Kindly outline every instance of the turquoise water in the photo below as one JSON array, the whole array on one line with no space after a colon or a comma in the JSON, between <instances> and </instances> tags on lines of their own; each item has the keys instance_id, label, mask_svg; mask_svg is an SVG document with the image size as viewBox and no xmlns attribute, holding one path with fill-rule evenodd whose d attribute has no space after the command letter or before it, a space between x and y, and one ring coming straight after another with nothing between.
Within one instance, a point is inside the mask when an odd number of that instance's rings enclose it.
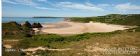
<instances>
[{"instance_id":1,"label":"turquoise water","mask_svg":"<svg viewBox=\"0 0 140 56\"><path fill-rule=\"evenodd\" d=\"M16 21L18 23L24 23L25 21L29 21L31 23L37 22L42 23L54 23L62 21L64 21L64 18L39 18L25 17L3 17L2 20L3 24L5 22Z\"/></svg>"}]
</instances>

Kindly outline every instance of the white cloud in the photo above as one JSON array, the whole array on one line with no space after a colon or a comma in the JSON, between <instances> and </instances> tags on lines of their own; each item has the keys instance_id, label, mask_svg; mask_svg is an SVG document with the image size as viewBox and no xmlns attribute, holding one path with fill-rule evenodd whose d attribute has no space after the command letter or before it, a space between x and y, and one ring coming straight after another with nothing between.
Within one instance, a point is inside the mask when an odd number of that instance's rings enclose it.
<instances>
[{"instance_id":1,"label":"white cloud","mask_svg":"<svg viewBox=\"0 0 140 56\"><path fill-rule=\"evenodd\" d=\"M47 2L47 0L39 0L37 1L43 2Z\"/></svg>"},{"instance_id":2,"label":"white cloud","mask_svg":"<svg viewBox=\"0 0 140 56\"><path fill-rule=\"evenodd\" d=\"M112 5L106 4L98 4L98 6L105 7L110 6Z\"/></svg>"},{"instance_id":3,"label":"white cloud","mask_svg":"<svg viewBox=\"0 0 140 56\"><path fill-rule=\"evenodd\" d=\"M49 8L43 7L36 7L34 8L43 9L47 9Z\"/></svg>"},{"instance_id":4,"label":"white cloud","mask_svg":"<svg viewBox=\"0 0 140 56\"><path fill-rule=\"evenodd\" d=\"M117 8L119 10L140 10L140 6L136 5L133 5L129 3L125 3L123 4L119 4L114 7Z\"/></svg>"},{"instance_id":5,"label":"white cloud","mask_svg":"<svg viewBox=\"0 0 140 56\"><path fill-rule=\"evenodd\" d=\"M3 0L2 2L13 4L19 4L32 6L37 6L38 4L34 2L32 1L34 0Z\"/></svg>"},{"instance_id":6,"label":"white cloud","mask_svg":"<svg viewBox=\"0 0 140 56\"><path fill-rule=\"evenodd\" d=\"M60 2L56 5L59 7L68 8L75 9L86 10L99 11L105 11L103 9L96 6L90 3L81 4L79 3L66 2Z\"/></svg>"},{"instance_id":7,"label":"white cloud","mask_svg":"<svg viewBox=\"0 0 140 56\"><path fill-rule=\"evenodd\" d=\"M13 4L17 4L18 3L8 0L2 0L2 2Z\"/></svg>"},{"instance_id":8,"label":"white cloud","mask_svg":"<svg viewBox=\"0 0 140 56\"><path fill-rule=\"evenodd\" d=\"M41 4L38 4L38 3L33 2L33 0L13 0L13 1L10 0L3 0L3 2L10 3L10 4L22 4L23 5L31 6L38 9L43 9L43 10L50 9L55 10L51 8L41 7L39 5ZM46 0L38 0L38 1L46 1ZM13 2L14 1L14 2Z\"/></svg>"},{"instance_id":9,"label":"white cloud","mask_svg":"<svg viewBox=\"0 0 140 56\"><path fill-rule=\"evenodd\" d=\"M50 9L54 10L58 10L59 9L55 9L57 8L61 9L65 8L70 9L85 10L90 11L104 11L104 9L99 7L99 6L93 4L89 2L83 3L84 4L80 3L66 2L59 2L56 4L48 3L47 0L36 0L42 2L46 2L50 5L54 7L56 7L56 8L48 8L43 6L41 6L41 4L36 2L32 0L2 0L5 2L13 4L19 4L24 5L31 6L38 9L48 9L52 10Z\"/></svg>"},{"instance_id":10,"label":"white cloud","mask_svg":"<svg viewBox=\"0 0 140 56\"><path fill-rule=\"evenodd\" d=\"M34 7L38 9L49 10L59 10L54 8L52 8L42 7L36 6L38 7Z\"/></svg>"},{"instance_id":11,"label":"white cloud","mask_svg":"<svg viewBox=\"0 0 140 56\"><path fill-rule=\"evenodd\" d=\"M17 3L25 5L34 6L36 6L39 5L31 0L15 0Z\"/></svg>"},{"instance_id":12,"label":"white cloud","mask_svg":"<svg viewBox=\"0 0 140 56\"><path fill-rule=\"evenodd\" d=\"M96 6L93 4L88 2L84 3L89 6Z\"/></svg>"}]
</instances>

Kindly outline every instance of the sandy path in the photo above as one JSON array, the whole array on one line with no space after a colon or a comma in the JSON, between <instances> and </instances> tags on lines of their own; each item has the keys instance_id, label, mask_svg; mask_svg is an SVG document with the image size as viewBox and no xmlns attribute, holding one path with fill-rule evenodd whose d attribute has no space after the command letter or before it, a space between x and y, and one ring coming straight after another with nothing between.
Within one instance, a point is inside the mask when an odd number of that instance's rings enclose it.
<instances>
[{"instance_id":1,"label":"sandy path","mask_svg":"<svg viewBox=\"0 0 140 56\"><path fill-rule=\"evenodd\" d=\"M55 24L44 24L43 27L44 27L41 31L45 33L49 33L60 34L79 34L88 32L92 33L90 32L110 32L118 30L120 30L129 29L125 27L127 26L117 25L116 25L101 23L97 22L91 23L93 22L87 23L82 23L68 22L61 22L58 24L59 23ZM70 25L65 27L64 27L61 25ZM60 26L59 27L59 28L56 27Z\"/></svg>"},{"instance_id":2,"label":"sandy path","mask_svg":"<svg viewBox=\"0 0 140 56\"><path fill-rule=\"evenodd\" d=\"M70 48L60 49L51 49L43 47L38 47L34 48L22 49L22 51L32 51L43 50L56 51L63 51L72 50Z\"/></svg>"},{"instance_id":3,"label":"sandy path","mask_svg":"<svg viewBox=\"0 0 140 56\"><path fill-rule=\"evenodd\" d=\"M2 40L5 41L18 41L22 39L4 39L6 40Z\"/></svg>"}]
</instances>

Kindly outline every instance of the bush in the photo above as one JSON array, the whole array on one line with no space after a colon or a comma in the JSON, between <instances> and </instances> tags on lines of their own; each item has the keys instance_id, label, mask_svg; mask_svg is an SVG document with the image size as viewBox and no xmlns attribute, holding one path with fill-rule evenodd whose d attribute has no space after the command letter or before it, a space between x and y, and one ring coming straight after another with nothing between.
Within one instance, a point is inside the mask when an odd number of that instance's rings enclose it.
<instances>
[{"instance_id":1,"label":"bush","mask_svg":"<svg viewBox=\"0 0 140 56\"><path fill-rule=\"evenodd\" d=\"M15 22L10 22L6 23L2 23L2 37L5 38L20 38L24 36L24 31L22 29L21 25Z\"/></svg>"},{"instance_id":2,"label":"bush","mask_svg":"<svg viewBox=\"0 0 140 56\"><path fill-rule=\"evenodd\" d=\"M90 37L88 36L83 34L70 36L62 36L54 34L39 34L41 35L36 35L32 37L32 40L30 40L30 43L32 43L31 46L46 46L51 48L55 48L57 46L64 46L62 45L70 42L76 42L82 40L87 39Z\"/></svg>"},{"instance_id":3,"label":"bush","mask_svg":"<svg viewBox=\"0 0 140 56\"><path fill-rule=\"evenodd\" d=\"M19 42L17 46L19 48L28 48L30 45L30 39L25 38Z\"/></svg>"}]
</instances>

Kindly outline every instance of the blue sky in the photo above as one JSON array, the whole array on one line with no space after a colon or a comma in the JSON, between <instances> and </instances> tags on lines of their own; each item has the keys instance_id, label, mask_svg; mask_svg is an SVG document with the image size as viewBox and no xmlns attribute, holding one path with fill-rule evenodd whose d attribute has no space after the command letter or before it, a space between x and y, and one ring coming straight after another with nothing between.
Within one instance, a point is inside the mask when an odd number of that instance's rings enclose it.
<instances>
[{"instance_id":1,"label":"blue sky","mask_svg":"<svg viewBox=\"0 0 140 56\"><path fill-rule=\"evenodd\" d=\"M109 14L140 14L140 0L2 0L2 13L3 17L24 17L41 16L51 16L64 17L62 16L66 17L83 16L83 17L90 16L97 16Z\"/></svg>"}]
</instances>

